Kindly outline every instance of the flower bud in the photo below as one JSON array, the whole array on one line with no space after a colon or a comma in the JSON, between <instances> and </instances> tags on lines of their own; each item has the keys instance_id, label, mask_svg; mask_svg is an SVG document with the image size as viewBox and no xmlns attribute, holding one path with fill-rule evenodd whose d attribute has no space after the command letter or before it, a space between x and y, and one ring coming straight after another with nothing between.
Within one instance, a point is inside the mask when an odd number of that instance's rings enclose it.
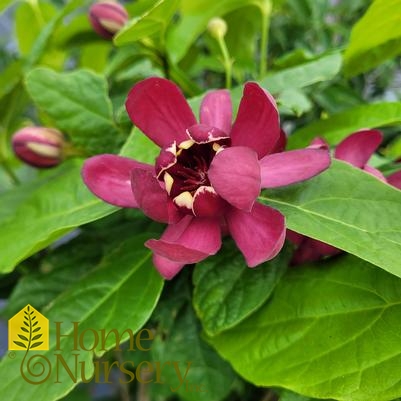
<instances>
[{"instance_id":1,"label":"flower bud","mask_svg":"<svg viewBox=\"0 0 401 401\"><path fill-rule=\"evenodd\" d=\"M115 34L125 25L129 17L127 12L121 4L113 1L101 1L92 5L89 10L89 19L92 26L96 33L97 33L104 38L108 39L112 39Z\"/></svg>"},{"instance_id":2,"label":"flower bud","mask_svg":"<svg viewBox=\"0 0 401 401\"><path fill-rule=\"evenodd\" d=\"M64 142L64 137L58 130L44 127L25 127L15 133L12 139L12 146L15 153L19 159L30 165L41 168L46 168L58 165L62 159L62 153Z\"/></svg>"},{"instance_id":3,"label":"flower bud","mask_svg":"<svg viewBox=\"0 0 401 401\"><path fill-rule=\"evenodd\" d=\"M207 28L210 34L216 39L224 37L227 31L227 26L226 22L222 19L218 17L215 17L210 20L207 26Z\"/></svg>"}]
</instances>

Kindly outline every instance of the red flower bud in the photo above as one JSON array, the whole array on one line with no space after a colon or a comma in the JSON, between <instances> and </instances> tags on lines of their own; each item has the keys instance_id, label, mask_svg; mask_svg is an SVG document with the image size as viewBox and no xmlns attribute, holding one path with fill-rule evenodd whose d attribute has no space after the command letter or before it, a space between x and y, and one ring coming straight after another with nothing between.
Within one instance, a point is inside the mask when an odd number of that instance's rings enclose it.
<instances>
[{"instance_id":1,"label":"red flower bud","mask_svg":"<svg viewBox=\"0 0 401 401\"><path fill-rule=\"evenodd\" d=\"M127 12L124 7L120 4L116 2L112 1L102 1L91 5L89 12L89 19L94 30L101 36L107 39L111 39L124 25L127 21L129 17Z\"/></svg>"},{"instance_id":2,"label":"red flower bud","mask_svg":"<svg viewBox=\"0 0 401 401\"><path fill-rule=\"evenodd\" d=\"M41 168L46 168L58 165L62 159L62 150L64 143L64 137L58 130L44 127L26 127L16 132L12 139L12 146L15 153L19 159L30 165Z\"/></svg>"}]
</instances>

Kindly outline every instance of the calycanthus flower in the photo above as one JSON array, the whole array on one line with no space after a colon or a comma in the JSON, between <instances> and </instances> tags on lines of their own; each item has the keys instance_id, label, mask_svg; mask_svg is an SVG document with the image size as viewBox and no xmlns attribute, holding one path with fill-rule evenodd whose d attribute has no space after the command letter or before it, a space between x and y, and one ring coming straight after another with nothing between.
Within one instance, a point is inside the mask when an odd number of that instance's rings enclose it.
<instances>
[{"instance_id":1,"label":"calycanthus flower","mask_svg":"<svg viewBox=\"0 0 401 401\"><path fill-rule=\"evenodd\" d=\"M367 164L380 145L383 139L383 135L380 131L371 129L365 129L353 133L348 136L337 145L334 151L334 158L348 163L355 167L364 171L391 185L401 189L401 171L394 173L386 178L379 170ZM287 238L297 246L292 259L293 265L316 261L325 257L332 256L342 253L342 250L330 245L292 231L288 229ZM311 144L329 148L329 146L322 138L316 138Z\"/></svg>"},{"instance_id":2,"label":"calycanthus flower","mask_svg":"<svg viewBox=\"0 0 401 401\"><path fill-rule=\"evenodd\" d=\"M300 150L281 152L285 145L285 137L280 128L278 110L271 95L255 83L250 82L245 85L236 120L232 125L232 107L229 91L216 89L205 96L200 107L200 122L199 124L179 88L173 82L160 78L149 78L136 84L129 93L126 103L126 109L133 123L162 149L154 166L115 155L99 155L86 160L83 170L84 182L93 193L108 203L122 207L140 208L149 218L169 224L161 238L149 240L144 244L154 252L153 262L163 277L170 279L176 275L184 265L196 263L217 252L221 246L221 235L230 234L244 256L248 266L253 267L276 256L281 249L285 239L285 218L280 212L256 201L261 189L284 186L307 179L325 170L331 164L328 149L317 146Z\"/></svg>"}]
</instances>

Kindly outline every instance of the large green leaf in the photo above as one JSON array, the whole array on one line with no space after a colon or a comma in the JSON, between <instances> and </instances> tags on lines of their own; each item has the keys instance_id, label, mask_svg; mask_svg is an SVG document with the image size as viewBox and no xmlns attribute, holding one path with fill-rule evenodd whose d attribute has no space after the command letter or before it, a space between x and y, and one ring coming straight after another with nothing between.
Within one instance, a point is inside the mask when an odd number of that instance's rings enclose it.
<instances>
[{"instance_id":1,"label":"large green leaf","mask_svg":"<svg viewBox=\"0 0 401 401\"><path fill-rule=\"evenodd\" d=\"M275 93L288 89L302 88L313 84L319 82L330 80L340 71L342 60L341 54L335 53L314 60L267 75L264 79L260 80L259 82L263 87L267 88L270 92Z\"/></svg>"},{"instance_id":2,"label":"large green leaf","mask_svg":"<svg viewBox=\"0 0 401 401\"><path fill-rule=\"evenodd\" d=\"M401 345L399 333L401 314L401 280L353 256L346 256L325 264L319 264L313 268L294 269L289 271L277 287L272 299L245 321L218 336L209 339L223 357L229 360L237 371L252 383L262 386L278 386L291 389L302 394L318 398L331 398L350 401L388 401L401 395Z\"/></svg>"},{"instance_id":3,"label":"large green leaf","mask_svg":"<svg viewBox=\"0 0 401 401\"><path fill-rule=\"evenodd\" d=\"M401 48L399 44L401 39L401 26L399 16L401 13L401 0L374 0L364 16L358 22L354 27L351 33L350 42L344 54L344 67L345 71L348 76L353 76L371 69L380 64L387 59L391 58L401 53Z\"/></svg>"},{"instance_id":4,"label":"large green leaf","mask_svg":"<svg viewBox=\"0 0 401 401\"><path fill-rule=\"evenodd\" d=\"M51 373L48 379L40 385L29 384L21 377L20 366L24 352L15 352L16 359L4 358L0 366L0 373L3 379L0 385L0 391L3 397L10 401L20 401L22 393L26 399L44 399L42 394L46 394L46 401L58 400L76 385L61 366L57 371L56 367L55 353L61 353L70 368L74 371L74 354L78 354L79 360L85 363L84 375L87 379L93 374L94 368L92 362L93 352L74 351L73 328L72 322L79 322L78 330L80 334L87 329L99 330L104 329L106 333L114 329L120 333L129 328L134 332L140 329L150 316L158 300L164 282L151 264L151 251L143 247L144 235L126 241L107 257L96 269L59 297L54 302L44 313L49 320L50 328L50 351L36 352L48 358L52 366ZM56 322L62 322L60 332L67 336L60 339L60 351L56 351ZM89 333L85 338L85 348L93 348L94 336ZM116 343L115 336L111 335L107 339L105 349L112 349ZM122 338L128 340L128 332ZM101 355L104 351L98 350L97 354ZM35 299L30 301L35 306ZM36 380L44 377L40 376Z\"/></svg>"},{"instance_id":5,"label":"large green leaf","mask_svg":"<svg viewBox=\"0 0 401 401\"><path fill-rule=\"evenodd\" d=\"M281 252L279 256L272 261L263 264L254 269L247 268L242 256L233 242L228 242L217 255L197 264L194 274L195 289L193 298L194 306L205 330L210 335L214 335L234 326L253 312L265 302L270 296L286 269L289 261L290 252Z\"/></svg>"},{"instance_id":6,"label":"large green leaf","mask_svg":"<svg viewBox=\"0 0 401 401\"><path fill-rule=\"evenodd\" d=\"M316 177L304 183L267 191L264 196L260 197L261 201L279 210L285 215L288 228L300 233L333 245L372 263L396 275L401 277L401 221L399 217L401 213L401 192L370 175L344 162L333 160L332 165L328 170Z\"/></svg>"},{"instance_id":7,"label":"large green leaf","mask_svg":"<svg viewBox=\"0 0 401 401\"><path fill-rule=\"evenodd\" d=\"M139 17L133 19L121 29L114 39L114 43L118 46L129 44L150 36L160 32L163 34L178 6L179 2L178 0L159 0L154 5L154 2L149 10Z\"/></svg>"},{"instance_id":8,"label":"large green leaf","mask_svg":"<svg viewBox=\"0 0 401 401\"><path fill-rule=\"evenodd\" d=\"M401 103L395 102L393 103L377 103L366 105L358 106L349 110L333 115L327 119L316 121L294 132L289 138L289 149L300 148L308 145L312 139L318 136L325 138L331 144L336 144L350 134L358 130L365 128L372 128L389 125L401 125Z\"/></svg>"},{"instance_id":9,"label":"large green leaf","mask_svg":"<svg viewBox=\"0 0 401 401\"><path fill-rule=\"evenodd\" d=\"M170 28L168 33L166 46L169 54L173 62L178 63L185 55L192 44L201 33L205 30L210 19L220 16L240 8L252 5L260 6L261 0L222 0L218 1L210 0L194 0L190 1L182 1L180 12L181 17L179 22Z\"/></svg>"},{"instance_id":10,"label":"large green leaf","mask_svg":"<svg viewBox=\"0 0 401 401\"><path fill-rule=\"evenodd\" d=\"M94 197L81 181L80 171L82 163L78 161L72 161L51 172L51 176L34 189L30 186L17 188L15 198L19 203L7 216L0 229L0 241L2 248L0 263L0 272L7 272L12 270L20 261L42 249L73 228L97 219L112 213L118 209L107 204ZM6 194L4 199L5 205L9 207L10 196Z\"/></svg>"},{"instance_id":11,"label":"large green leaf","mask_svg":"<svg viewBox=\"0 0 401 401\"><path fill-rule=\"evenodd\" d=\"M79 70L72 72L58 73L46 68L36 68L29 73L26 78L26 84L28 92L36 104L52 118L56 127L69 134L75 145L82 148L91 153L111 152L120 140L119 132L113 120L112 107L108 94L108 88L105 78L88 70Z\"/></svg>"}]
</instances>

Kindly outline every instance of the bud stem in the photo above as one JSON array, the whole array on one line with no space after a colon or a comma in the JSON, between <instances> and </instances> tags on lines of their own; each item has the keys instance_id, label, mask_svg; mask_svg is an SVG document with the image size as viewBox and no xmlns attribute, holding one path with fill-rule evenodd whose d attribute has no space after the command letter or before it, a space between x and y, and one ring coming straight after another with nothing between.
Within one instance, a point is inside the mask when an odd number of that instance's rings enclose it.
<instances>
[{"instance_id":1,"label":"bud stem","mask_svg":"<svg viewBox=\"0 0 401 401\"><path fill-rule=\"evenodd\" d=\"M223 36L220 36L216 38L223 56L223 65L225 70L226 80L226 88L229 89L231 88L232 80L232 66L233 62L229 55L229 53Z\"/></svg>"},{"instance_id":2,"label":"bud stem","mask_svg":"<svg viewBox=\"0 0 401 401\"><path fill-rule=\"evenodd\" d=\"M261 32L260 49L259 72L259 78L262 79L266 75L267 65L267 56L268 38L270 21L271 9L271 5L270 0L266 0L265 3L266 3L264 7L262 6L260 7L261 15Z\"/></svg>"}]
</instances>

